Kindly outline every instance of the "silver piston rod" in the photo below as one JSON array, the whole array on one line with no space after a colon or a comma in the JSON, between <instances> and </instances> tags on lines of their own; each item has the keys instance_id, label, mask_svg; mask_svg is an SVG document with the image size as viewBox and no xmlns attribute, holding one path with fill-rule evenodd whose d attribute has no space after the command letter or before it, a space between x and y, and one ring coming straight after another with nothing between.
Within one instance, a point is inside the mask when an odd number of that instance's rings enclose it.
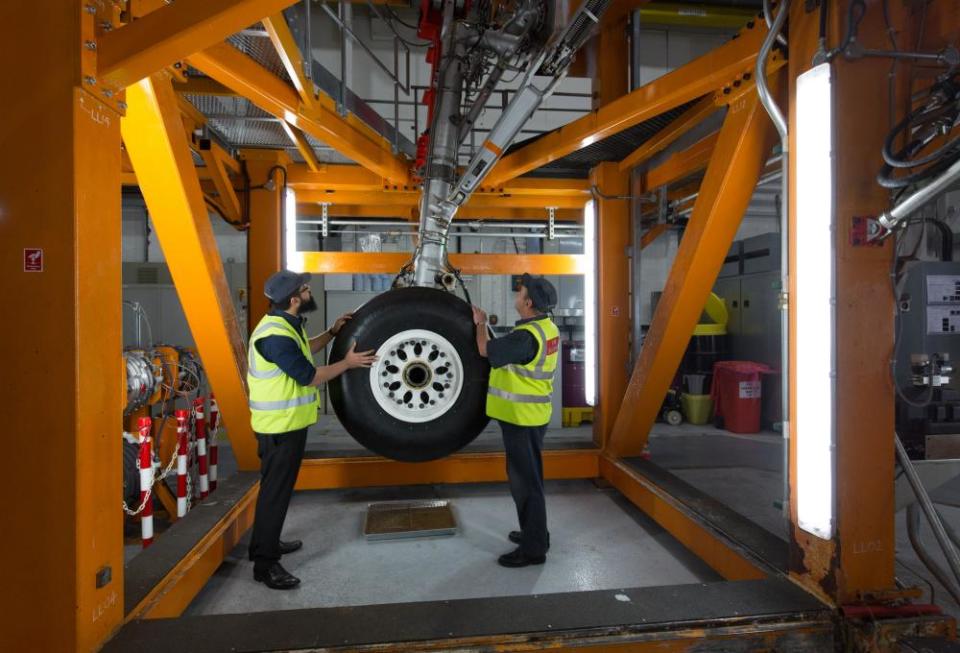
<instances>
[{"instance_id":1,"label":"silver piston rod","mask_svg":"<svg viewBox=\"0 0 960 653\"><path fill-rule=\"evenodd\" d=\"M609 0L584 0L563 31L557 33L547 46L530 58L524 80L459 179L456 178L462 116L460 112L463 84L463 75L459 63L470 34L460 34L453 13L453 2L445 3L442 36L443 48L439 78L440 85L431 126L430 145L420 206L419 242L412 261L413 277L407 282L419 286L455 288L455 272L447 260L447 242L450 226L458 209L466 202L508 147L513 143L523 126L563 79L576 52L588 39L609 4Z\"/></svg>"}]
</instances>

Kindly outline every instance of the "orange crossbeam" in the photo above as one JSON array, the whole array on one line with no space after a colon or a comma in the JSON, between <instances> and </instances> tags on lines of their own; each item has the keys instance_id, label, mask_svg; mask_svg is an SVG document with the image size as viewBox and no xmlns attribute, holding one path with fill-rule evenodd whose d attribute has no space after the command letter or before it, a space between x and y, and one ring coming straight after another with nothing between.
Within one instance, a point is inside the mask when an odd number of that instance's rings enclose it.
<instances>
[{"instance_id":1,"label":"orange crossbeam","mask_svg":"<svg viewBox=\"0 0 960 653\"><path fill-rule=\"evenodd\" d=\"M575 275L585 273L585 263L583 255L567 254L544 254L534 255L512 254L450 254L450 263L465 274L510 275L523 271L539 275ZM374 253L360 252L302 252L304 271L316 274L396 274L411 257L411 253L393 252Z\"/></svg>"},{"instance_id":2,"label":"orange crossbeam","mask_svg":"<svg viewBox=\"0 0 960 653\"><path fill-rule=\"evenodd\" d=\"M179 60L216 43L260 20L293 4L296 0L176 0L118 29L106 33L99 40L97 50L98 75L109 87L124 88Z\"/></svg>"}]
</instances>

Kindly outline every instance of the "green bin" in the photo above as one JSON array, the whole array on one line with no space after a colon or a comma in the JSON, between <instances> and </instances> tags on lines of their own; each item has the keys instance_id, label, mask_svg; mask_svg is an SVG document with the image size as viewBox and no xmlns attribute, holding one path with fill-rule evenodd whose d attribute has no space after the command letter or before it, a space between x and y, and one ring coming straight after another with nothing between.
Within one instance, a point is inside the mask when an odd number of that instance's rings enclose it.
<instances>
[{"instance_id":1,"label":"green bin","mask_svg":"<svg viewBox=\"0 0 960 653\"><path fill-rule=\"evenodd\" d=\"M682 411L687 422L697 425L707 424L711 420L713 409L713 402L710 395L697 395L685 393L681 398L681 403Z\"/></svg>"}]
</instances>

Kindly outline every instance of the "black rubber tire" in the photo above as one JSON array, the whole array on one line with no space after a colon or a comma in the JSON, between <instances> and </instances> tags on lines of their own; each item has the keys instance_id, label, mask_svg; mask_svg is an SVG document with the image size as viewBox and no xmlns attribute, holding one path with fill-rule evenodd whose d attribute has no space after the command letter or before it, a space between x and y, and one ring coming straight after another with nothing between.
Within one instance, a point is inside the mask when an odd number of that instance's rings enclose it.
<instances>
[{"instance_id":1,"label":"black rubber tire","mask_svg":"<svg viewBox=\"0 0 960 653\"><path fill-rule=\"evenodd\" d=\"M335 340L330 351L330 364L342 360L352 341L356 339L358 351L377 349L388 339L399 332L411 329L428 329L446 338L460 354L464 373L464 384L456 403L444 414L431 421L419 423L402 421L383 410L372 394L368 369L349 370L327 384L330 400L341 423L356 440L375 453L400 461L419 462L442 458L459 450L475 439L489 421L485 411L489 364L477 351L471 309L463 300L448 292L427 288L414 287L391 290L374 298L357 311Z\"/></svg>"}]
</instances>

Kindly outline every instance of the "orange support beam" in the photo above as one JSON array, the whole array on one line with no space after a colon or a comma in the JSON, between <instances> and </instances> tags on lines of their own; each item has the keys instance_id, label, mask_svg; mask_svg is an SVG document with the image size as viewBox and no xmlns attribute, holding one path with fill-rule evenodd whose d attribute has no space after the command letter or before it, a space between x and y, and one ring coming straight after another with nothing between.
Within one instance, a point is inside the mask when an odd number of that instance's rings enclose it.
<instances>
[{"instance_id":1,"label":"orange support beam","mask_svg":"<svg viewBox=\"0 0 960 653\"><path fill-rule=\"evenodd\" d=\"M179 60L216 43L260 20L293 4L296 0L176 0L120 28L104 33L97 45L98 75L109 88L122 89Z\"/></svg>"},{"instance_id":2,"label":"orange support beam","mask_svg":"<svg viewBox=\"0 0 960 653\"><path fill-rule=\"evenodd\" d=\"M295 489L306 490L431 484L501 482L506 480L505 458L503 452L493 453L461 453L425 463L405 463L378 457L307 459L302 462ZM578 450L547 450L543 452L544 474L546 479L590 479L599 477L599 454L598 450L582 449Z\"/></svg>"},{"instance_id":3,"label":"orange support beam","mask_svg":"<svg viewBox=\"0 0 960 653\"><path fill-rule=\"evenodd\" d=\"M207 149L200 152L216 189L218 197L217 202L230 222L241 222L241 207L240 200L235 191L222 156L212 149Z\"/></svg>"},{"instance_id":4,"label":"orange support beam","mask_svg":"<svg viewBox=\"0 0 960 653\"><path fill-rule=\"evenodd\" d=\"M260 320L269 310L269 302L263 293L264 284L269 276L278 271L282 266L283 210L284 195L283 186L284 170L290 169L291 161L288 155L282 151L252 149L241 151L241 156L246 163L252 186L261 186L270 179L275 183L273 189L261 188L250 191L250 220L247 243L248 285L247 333L251 333Z\"/></svg>"},{"instance_id":5,"label":"orange support beam","mask_svg":"<svg viewBox=\"0 0 960 653\"><path fill-rule=\"evenodd\" d=\"M583 256L570 254L549 254L529 255L507 254L449 254L451 264L466 274L492 274L511 275L521 270L540 275L568 275L583 274L585 270ZM359 252L302 252L304 271L319 274L349 273L354 274L372 274L397 273L404 264L410 260L412 253L394 252L371 253Z\"/></svg>"},{"instance_id":6,"label":"orange support beam","mask_svg":"<svg viewBox=\"0 0 960 653\"><path fill-rule=\"evenodd\" d=\"M3 155L0 159L0 260L0 293L7 307L0 346L4 392L3 424L5 469L0 484L4 495L2 553L6 561L0 651L95 651L122 624L124 575L123 516L120 508L123 386L120 362L122 339L120 148L119 114L81 84L82 34L92 33L98 16L87 14L78 2L6 2L1 9L7 26L0 48L4 60L14 61L26 52L43 52L42 74L35 66L10 66L4 81L16 91L16 100L7 102L0 128Z\"/></svg>"},{"instance_id":7,"label":"orange support beam","mask_svg":"<svg viewBox=\"0 0 960 653\"><path fill-rule=\"evenodd\" d=\"M668 230L668 224L656 224L644 233L641 238L641 250L653 243L657 238Z\"/></svg>"},{"instance_id":8,"label":"orange support beam","mask_svg":"<svg viewBox=\"0 0 960 653\"><path fill-rule=\"evenodd\" d=\"M657 167L645 173L642 180L642 186L646 192L684 179L706 168L710 162L718 140L718 134L714 133L700 140L686 149L672 155Z\"/></svg>"},{"instance_id":9,"label":"orange support beam","mask_svg":"<svg viewBox=\"0 0 960 653\"><path fill-rule=\"evenodd\" d=\"M805 587L837 603L855 602L867 593L894 590L896 552L894 490L894 402L890 379L889 357L894 342L893 297L890 286L891 241L880 247L856 247L848 239L855 216L876 215L889 207L889 193L875 182L876 167L864 165L864 156L878 156L890 125L901 119L903 108L909 105L909 75L904 68L897 75L893 105L898 114L891 117L887 100L890 62L883 59L848 61L839 56L833 63L835 199L834 239L836 376L835 419L835 527L833 540L824 540L802 531L797 524L797 440L803 437L804 408L796 402L796 349L797 317L805 308L797 303L796 240L797 210L795 199L805 190L796 186L797 152L804 144L796 142L796 77L806 71L818 46L818 22L816 13L805 13L802 3L790 6L790 159L789 254L790 386L790 441L791 575ZM920 17L909 5L891 4L890 21L896 34L915 34ZM864 42L881 43L888 34L882 12L869 10L860 25L859 33ZM847 26L846 5L829 5L827 39L832 42L843 37ZM931 39L939 26L948 26L956 39L957 21L933 22L931 13L925 20L931 31L922 48L933 51L948 44ZM870 96L877 98L866 111L843 111ZM957 16L957 2L942 4Z\"/></svg>"},{"instance_id":10,"label":"orange support beam","mask_svg":"<svg viewBox=\"0 0 960 653\"><path fill-rule=\"evenodd\" d=\"M643 451L650 429L659 413L663 399L679 364L737 230L773 144L775 133L767 115L755 95L730 108L719 134L719 138L691 218L681 241L677 255L623 400L609 443L609 451L615 456L639 455Z\"/></svg>"},{"instance_id":11,"label":"orange support beam","mask_svg":"<svg viewBox=\"0 0 960 653\"><path fill-rule=\"evenodd\" d=\"M711 94L703 98L691 107L662 130L646 141L619 164L620 171L625 171L643 162L664 149L719 109Z\"/></svg>"},{"instance_id":12,"label":"orange support beam","mask_svg":"<svg viewBox=\"0 0 960 653\"><path fill-rule=\"evenodd\" d=\"M591 171L591 179L600 191L596 206L597 276L598 345L597 358L599 362L597 405L595 411L594 440L602 446L608 441L627 385L630 339L629 261L626 254L631 238L630 205L628 200L603 198L630 195L629 173L622 173L615 162L607 162L599 165Z\"/></svg>"},{"instance_id":13,"label":"orange support beam","mask_svg":"<svg viewBox=\"0 0 960 653\"><path fill-rule=\"evenodd\" d=\"M327 203L331 204L400 206L412 208L419 206L420 195L419 191L395 191L391 190L373 191L337 191L331 193L313 190L299 190L296 195L299 203ZM547 199L541 195L485 193L475 192L464 206L477 209L522 208L540 208L546 213L546 206L568 209L582 209L591 196L586 193L575 195L557 195Z\"/></svg>"},{"instance_id":14,"label":"orange support beam","mask_svg":"<svg viewBox=\"0 0 960 653\"><path fill-rule=\"evenodd\" d=\"M306 136L300 128L291 125L285 121L281 121L281 125L288 136L306 162L305 164L308 169L314 172L319 171L322 167L311 144L309 142Z\"/></svg>"},{"instance_id":15,"label":"orange support beam","mask_svg":"<svg viewBox=\"0 0 960 653\"><path fill-rule=\"evenodd\" d=\"M499 184L561 158L577 150L716 90L752 69L767 29L761 20L742 30L736 39L577 120L570 123L503 158L490 173L489 183Z\"/></svg>"},{"instance_id":16,"label":"orange support beam","mask_svg":"<svg viewBox=\"0 0 960 653\"><path fill-rule=\"evenodd\" d=\"M257 469L256 441L251 430L245 382L246 364L245 347L187 140L182 128L175 93L168 75L157 74L129 88L127 94L128 112L121 122L122 135L163 250L191 331L200 353L205 370L217 395L222 416L239 468Z\"/></svg>"},{"instance_id":17,"label":"orange support beam","mask_svg":"<svg viewBox=\"0 0 960 653\"><path fill-rule=\"evenodd\" d=\"M188 57L190 64L252 102L265 111L297 127L363 166L396 183L404 184L409 182L409 163L401 156L393 154L389 143L354 116L341 117L328 97L322 94L312 106L304 105L297 90L228 43L220 43Z\"/></svg>"}]
</instances>

